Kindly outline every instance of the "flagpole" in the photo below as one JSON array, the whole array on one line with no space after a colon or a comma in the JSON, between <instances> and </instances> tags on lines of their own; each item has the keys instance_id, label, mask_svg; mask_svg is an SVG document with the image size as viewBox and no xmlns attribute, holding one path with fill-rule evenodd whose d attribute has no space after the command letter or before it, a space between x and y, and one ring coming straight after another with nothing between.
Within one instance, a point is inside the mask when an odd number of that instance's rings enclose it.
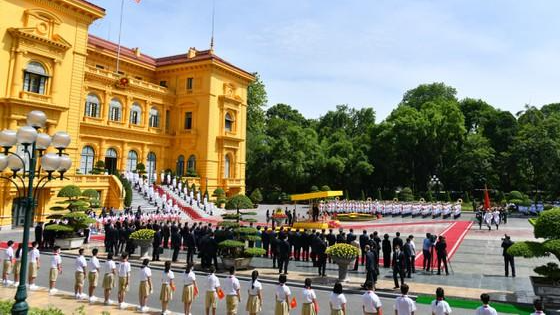
<instances>
[{"instance_id":1,"label":"flagpole","mask_svg":"<svg viewBox=\"0 0 560 315\"><path fill-rule=\"evenodd\" d=\"M212 20L211 31L211 35L210 50L213 51L214 45L214 37L215 19L215 0L213 0L212 5Z\"/></svg>"},{"instance_id":2,"label":"flagpole","mask_svg":"<svg viewBox=\"0 0 560 315\"><path fill-rule=\"evenodd\" d=\"M119 72L119 67L121 48L121 37L122 27L124 7L124 0L121 0L121 4L120 21L119 28L118 41L117 54L116 65L116 69L117 75Z\"/></svg>"}]
</instances>

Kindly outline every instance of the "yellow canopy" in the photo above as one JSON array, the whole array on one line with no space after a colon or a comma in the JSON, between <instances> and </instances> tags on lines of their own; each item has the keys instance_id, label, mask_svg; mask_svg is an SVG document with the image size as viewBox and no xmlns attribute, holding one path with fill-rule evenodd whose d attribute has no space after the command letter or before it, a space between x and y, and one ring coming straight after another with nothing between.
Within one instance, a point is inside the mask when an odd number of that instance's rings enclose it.
<instances>
[{"instance_id":1,"label":"yellow canopy","mask_svg":"<svg viewBox=\"0 0 560 315\"><path fill-rule=\"evenodd\" d=\"M308 193L300 194L290 195L292 201L298 201L315 199L319 199L333 197L341 196L343 195L343 191L321 191L317 192Z\"/></svg>"}]
</instances>

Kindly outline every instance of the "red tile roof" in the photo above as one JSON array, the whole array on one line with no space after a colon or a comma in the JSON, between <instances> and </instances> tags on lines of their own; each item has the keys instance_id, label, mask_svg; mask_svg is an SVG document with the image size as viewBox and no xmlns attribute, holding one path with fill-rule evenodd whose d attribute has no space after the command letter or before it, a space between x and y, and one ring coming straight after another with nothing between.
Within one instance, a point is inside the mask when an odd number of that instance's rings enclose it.
<instances>
[{"instance_id":1,"label":"red tile roof","mask_svg":"<svg viewBox=\"0 0 560 315\"><path fill-rule=\"evenodd\" d=\"M188 58L187 53L164 57L156 58L140 53L138 57L133 49L121 46L120 51L121 56L124 56L133 60L135 60L150 66L157 67L186 63L208 60L216 60L223 64L242 72L247 75L252 76L252 74L234 65L215 55L209 50L196 51L196 56ZM88 40L88 44L92 45L98 48L106 49L116 53L118 49L118 44L93 35L89 34Z\"/></svg>"}]
</instances>

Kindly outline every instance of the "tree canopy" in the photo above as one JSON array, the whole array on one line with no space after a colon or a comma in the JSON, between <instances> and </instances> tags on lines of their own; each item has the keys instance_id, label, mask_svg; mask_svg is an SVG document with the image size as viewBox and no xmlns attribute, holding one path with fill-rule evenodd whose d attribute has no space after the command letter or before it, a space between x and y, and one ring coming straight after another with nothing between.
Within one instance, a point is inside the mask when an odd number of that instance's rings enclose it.
<instances>
[{"instance_id":1,"label":"tree canopy","mask_svg":"<svg viewBox=\"0 0 560 315\"><path fill-rule=\"evenodd\" d=\"M428 183L430 177L436 174L441 181L442 187L452 198L481 197L480 191L485 185L494 190L505 192L518 189L533 198L558 198L560 194L560 128L560 103L544 105L541 109L529 106L515 115L501 110L482 100L470 98L458 99L456 89L443 83L424 84L405 92L402 99L386 119L377 123L373 107L354 108L343 103L316 119L307 119L298 110L287 104L278 104L268 107L265 86L259 76L249 88L246 179L248 191L259 189L265 202L277 202L282 195L307 191L312 187L330 186L334 189L347 191L350 198L361 198L362 190L367 197L394 198L403 187L410 188L412 196L430 198Z\"/></svg>"}]
</instances>

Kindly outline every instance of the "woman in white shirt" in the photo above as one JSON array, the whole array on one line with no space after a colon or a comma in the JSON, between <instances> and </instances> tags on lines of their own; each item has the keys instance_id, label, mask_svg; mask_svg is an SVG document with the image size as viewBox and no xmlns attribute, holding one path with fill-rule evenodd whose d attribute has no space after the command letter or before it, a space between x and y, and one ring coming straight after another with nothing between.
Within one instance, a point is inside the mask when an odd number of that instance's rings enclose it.
<instances>
[{"instance_id":1,"label":"woman in white shirt","mask_svg":"<svg viewBox=\"0 0 560 315\"><path fill-rule=\"evenodd\" d=\"M310 278L306 278L304 284L304 288L302 292L302 301L303 305L302 306L301 315L316 315L318 312L317 301L315 291L311 287L311 283L312 283Z\"/></svg>"},{"instance_id":2,"label":"woman in white shirt","mask_svg":"<svg viewBox=\"0 0 560 315\"><path fill-rule=\"evenodd\" d=\"M104 291L104 305L111 305L111 300L109 299L112 289L114 286L116 273L117 273L116 269L116 265L113 259L113 253L107 253L107 260L104 265L104 272L103 283L102 283Z\"/></svg>"},{"instance_id":3,"label":"woman in white shirt","mask_svg":"<svg viewBox=\"0 0 560 315\"><path fill-rule=\"evenodd\" d=\"M289 301L291 293L289 287L285 285L287 278L285 274L279 275L279 283L276 288L275 293L275 315L288 315L290 310L290 305Z\"/></svg>"},{"instance_id":4,"label":"woman in white shirt","mask_svg":"<svg viewBox=\"0 0 560 315\"><path fill-rule=\"evenodd\" d=\"M436 290L436 300L432 301L431 306L432 311L432 315L447 315L451 314L452 311L449 305L445 300L444 296L444 292L443 288L439 287Z\"/></svg>"},{"instance_id":5,"label":"woman in white shirt","mask_svg":"<svg viewBox=\"0 0 560 315\"><path fill-rule=\"evenodd\" d=\"M251 275L252 280L251 282L251 286L248 290L248 298L246 307L246 311L251 315L255 315L261 312L262 308L262 297L261 293L262 289L262 284L258 280L259 274L257 270L254 270Z\"/></svg>"},{"instance_id":6,"label":"woman in white shirt","mask_svg":"<svg viewBox=\"0 0 560 315\"><path fill-rule=\"evenodd\" d=\"M336 282L333 288L333 291L330 296L329 301L330 306L331 310L331 315L346 315L346 306L347 300L345 296L342 292L343 292L342 284L340 282Z\"/></svg>"},{"instance_id":7,"label":"woman in white shirt","mask_svg":"<svg viewBox=\"0 0 560 315\"><path fill-rule=\"evenodd\" d=\"M152 293L151 270L148 266L150 261L149 259L143 259L142 266L140 272L139 298L140 304L140 308L139 306L141 312L145 312L148 310L147 305L148 296Z\"/></svg>"},{"instance_id":8,"label":"woman in white shirt","mask_svg":"<svg viewBox=\"0 0 560 315\"><path fill-rule=\"evenodd\" d=\"M160 294L160 299L162 306L162 314L168 314L167 308L169 303L172 299L172 294L175 289L174 282L174 274L171 270L171 261L166 261L164 265L164 272L162 278L162 284Z\"/></svg>"},{"instance_id":9,"label":"woman in white shirt","mask_svg":"<svg viewBox=\"0 0 560 315\"><path fill-rule=\"evenodd\" d=\"M184 314L189 315L191 312L191 308L193 300L197 296L198 292L198 288L196 282L196 277L194 272L192 271L193 265L192 263L188 263L183 276L184 280L183 292L182 297L182 301L184 305Z\"/></svg>"}]
</instances>

